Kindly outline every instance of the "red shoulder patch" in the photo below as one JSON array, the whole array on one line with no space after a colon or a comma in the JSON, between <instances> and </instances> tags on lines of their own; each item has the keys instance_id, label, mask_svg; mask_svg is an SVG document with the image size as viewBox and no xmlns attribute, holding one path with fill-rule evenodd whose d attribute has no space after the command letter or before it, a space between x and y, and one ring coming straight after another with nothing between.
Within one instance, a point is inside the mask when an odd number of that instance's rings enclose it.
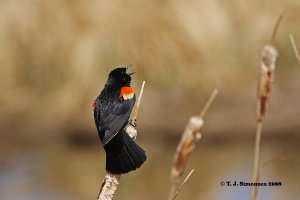
<instances>
[{"instance_id":1,"label":"red shoulder patch","mask_svg":"<svg viewBox=\"0 0 300 200\"><path fill-rule=\"evenodd\" d=\"M131 87L125 86L123 87L121 87L120 96L126 96L130 95L134 93L134 91Z\"/></svg>"},{"instance_id":2,"label":"red shoulder patch","mask_svg":"<svg viewBox=\"0 0 300 200\"><path fill-rule=\"evenodd\" d=\"M133 98L134 96L134 92L132 88L127 86L125 86L121 88L120 93L120 98L121 96L124 100L128 100Z\"/></svg>"}]
</instances>

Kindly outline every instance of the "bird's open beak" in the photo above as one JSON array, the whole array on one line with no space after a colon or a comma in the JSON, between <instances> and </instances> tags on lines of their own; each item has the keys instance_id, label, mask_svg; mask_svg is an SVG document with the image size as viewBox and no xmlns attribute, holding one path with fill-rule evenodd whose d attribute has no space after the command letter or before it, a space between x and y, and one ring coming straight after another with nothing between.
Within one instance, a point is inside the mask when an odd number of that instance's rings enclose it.
<instances>
[{"instance_id":1,"label":"bird's open beak","mask_svg":"<svg viewBox=\"0 0 300 200\"><path fill-rule=\"evenodd\" d=\"M125 66L126 70L128 70L128 68L132 66L132 64L128 64L130 65ZM130 76L132 75L136 72L131 72L133 73L126 73Z\"/></svg>"},{"instance_id":2,"label":"bird's open beak","mask_svg":"<svg viewBox=\"0 0 300 200\"><path fill-rule=\"evenodd\" d=\"M129 76L133 75L133 74L137 72L131 72L133 73L128 73Z\"/></svg>"}]
</instances>

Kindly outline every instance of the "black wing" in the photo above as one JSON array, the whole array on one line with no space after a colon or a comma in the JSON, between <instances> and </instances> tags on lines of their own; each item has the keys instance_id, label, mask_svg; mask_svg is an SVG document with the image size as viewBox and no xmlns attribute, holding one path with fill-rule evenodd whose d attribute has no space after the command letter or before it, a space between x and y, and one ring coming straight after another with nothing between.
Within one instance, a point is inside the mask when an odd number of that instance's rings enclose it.
<instances>
[{"instance_id":1,"label":"black wing","mask_svg":"<svg viewBox=\"0 0 300 200\"><path fill-rule=\"evenodd\" d=\"M107 103L106 105L100 104L102 103L96 104L96 108L94 112L95 122L100 135L100 139L101 139L103 145L107 144L121 129L123 129L127 122L134 106L135 100L135 95L132 99L128 100L123 100L120 98L116 101Z\"/></svg>"}]
</instances>

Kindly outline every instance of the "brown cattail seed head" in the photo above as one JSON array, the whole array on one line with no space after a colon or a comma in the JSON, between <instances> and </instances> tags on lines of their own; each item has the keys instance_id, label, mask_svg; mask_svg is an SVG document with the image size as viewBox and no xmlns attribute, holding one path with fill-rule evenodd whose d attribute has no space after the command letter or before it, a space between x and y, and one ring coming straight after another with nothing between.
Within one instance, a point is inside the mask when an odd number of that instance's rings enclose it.
<instances>
[{"instance_id":1,"label":"brown cattail seed head","mask_svg":"<svg viewBox=\"0 0 300 200\"><path fill-rule=\"evenodd\" d=\"M262 52L262 56L260 68L259 88L258 89L258 121L262 121L267 109L268 102L270 97L271 85L272 82L274 78L274 72L276 65L276 61L278 54L277 50L274 46L270 45L265 45Z\"/></svg>"},{"instance_id":2,"label":"brown cattail seed head","mask_svg":"<svg viewBox=\"0 0 300 200\"><path fill-rule=\"evenodd\" d=\"M278 52L276 48L274 46L270 45L265 45L262 52L262 59L261 66L262 70L266 72L270 70L275 70L277 55L278 57Z\"/></svg>"}]
</instances>

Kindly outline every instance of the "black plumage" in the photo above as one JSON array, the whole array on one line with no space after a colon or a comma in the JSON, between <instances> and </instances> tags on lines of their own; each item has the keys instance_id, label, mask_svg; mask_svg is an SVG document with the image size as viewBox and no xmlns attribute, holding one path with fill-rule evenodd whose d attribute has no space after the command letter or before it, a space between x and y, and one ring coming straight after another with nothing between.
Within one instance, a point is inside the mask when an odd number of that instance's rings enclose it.
<instances>
[{"instance_id":1,"label":"black plumage","mask_svg":"<svg viewBox=\"0 0 300 200\"><path fill-rule=\"evenodd\" d=\"M140 167L146 159L145 151L134 142L123 129L124 129L127 124L135 102L135 95L130 87L131 79L131 74L126 74L127 66L122 68L117 68L110 72L107 82L104 88L95 101L94 113L94 117L99 136L106 153L106 171L116 174L120 174L127 173ZM133 93L127 94L121 94L124 88Z\"/></svg>"}]
</instances>

